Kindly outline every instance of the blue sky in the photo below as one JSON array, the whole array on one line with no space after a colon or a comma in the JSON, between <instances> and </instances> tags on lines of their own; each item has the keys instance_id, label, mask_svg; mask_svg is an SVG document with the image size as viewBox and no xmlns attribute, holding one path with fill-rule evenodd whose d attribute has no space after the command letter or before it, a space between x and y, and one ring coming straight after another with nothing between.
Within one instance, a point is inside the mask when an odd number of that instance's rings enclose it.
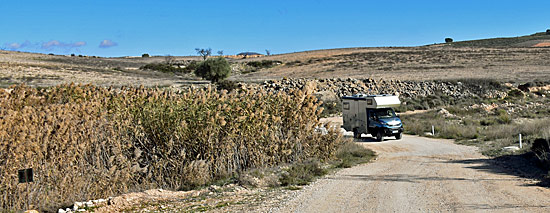
<instances>
[{"instance_id":1,"label":"blue sky","mask_svg":"<svg viewBox=\"0 0 550 213\"><path fill-rule=\"evenodd\" d=\"M4 49L46 53L109 56L140 55L145 52L154 55L195 55L195 48L212 48L214 53L221 49L226 54L234 54L245 51L263 52L267 48L274 54L319 49L351 47L396 46L412 46L439 43L446 37L452 37L455 41L495 37L505 37L525 35L544 31L550 27L550 1L542 0L510 1L506 0L418 1L377 0L373 1L325 1L321 0L307 1L194 1L144 1L62 0L50 1L0 0L0 47Z\"/></svg>"}]
</instances>

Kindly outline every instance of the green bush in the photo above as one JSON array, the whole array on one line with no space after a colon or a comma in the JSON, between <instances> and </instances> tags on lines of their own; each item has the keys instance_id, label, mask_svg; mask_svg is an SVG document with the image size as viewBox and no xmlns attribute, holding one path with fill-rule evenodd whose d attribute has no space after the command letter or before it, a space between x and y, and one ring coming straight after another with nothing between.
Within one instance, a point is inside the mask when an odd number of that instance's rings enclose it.
<instances>
[{"instance_id":1,"label":"green bush","mask_svg":"<svg viewBox=\"0 0 550 213\"><path fill-rule=\"evenodd\" d=\"M327 101L322 103L320 107L324 108L323 109L321 116L322 117L328 117L332 115L339 114L342 112L342 104L340 100L336 100L332 101Z\"/></svg>"},{"instance_id":2,"label":"green bush","mask_svg":"<svg viewBox=\"0 0 550 213\"><path fill-rule=\"evenodd\" d=\"M270 68L280 64L282 64L282 62L281 61L267 60L263 60L261 61L255 61L247 62L247 65L256 68L260 69L265 68Z\"/></svg>"},{"instance_id":3,"label":"green bush","mask_svg":"<svg viewBox=\"0 0 550 213\"><path fill-rule=\"evenodd\" d=\"M239 84L233 81L226 80L222 80L217 83L217 89L220 90L228 90L226 91L230 92L234 90L239 88Z\"/></svg>"},{"instance_id":4,"label":"green bush","mask_svg":"<svg viewBox=\"0 0 550 213\"><path fill-rule=\"evenodd\" d=\"M374 152L352 141L347 141L349 142L344 143L340 146L336 152L336 157L341 161L335 167L342 168L348 168L358 164L365 163L371 160L375 156L376 156Z\"/></svg>"},{"instance_id":5,"label":"green bush","mask_svg":"<svg viewBox=\"0 0 550 213\"><path fill-rule=\"evenodd\" d=\"M303 162L294 164L289 167L281 176L280 181L282 186L297 185L305 185L314 180L316 176L321 176L327 174L327 170L322 168L320 162L315 159L310 159Z\"/></svg>"},{"instance_id":6,"label":"green bush","mask_svg":"<svg viewBox=\"0 0 550 213\"><path fill-rule=\"evenodd\" d=\"M211 58L206 60L198 65L195 71L195 75L211 81L214 83L229 77L231 70L231 68L229 64L225 58L221 57L217 57L215 58Z\"/></svg>"},{"instance_id":7,"label":"green bush","mask_svg":"<svg viewBox=\"0 0 550 213\"><path fill-rule=\"evenodd\" d=\"M147 58L145 57L149 57L151 56L147 53L145 53L141 55L143 56L141 57Z\"/></svg>"},{"instance_id":8,"label":"green bush","mask_svg":"<svg viewBox=\"0 0 550 213\"><path fill-rule=\"evenodd\" d=\"M452 43L453 41L453 39L451 38L445 38L445 42L448 43Z\"/></svg>"},{"instance_id":9,"label":"green bush","mask_svg":"<svg viewBox=\"0 0 550 213\"><path fill-rule=\"evenodd\" d=\"M184 68L175 67L171 65L162 63L150 63L152 64L147 64L141 67L140 68L140 69L145 70L153 70L162 72L167 73L184 73L189 71Z\"/></svg>"}]
</instances>

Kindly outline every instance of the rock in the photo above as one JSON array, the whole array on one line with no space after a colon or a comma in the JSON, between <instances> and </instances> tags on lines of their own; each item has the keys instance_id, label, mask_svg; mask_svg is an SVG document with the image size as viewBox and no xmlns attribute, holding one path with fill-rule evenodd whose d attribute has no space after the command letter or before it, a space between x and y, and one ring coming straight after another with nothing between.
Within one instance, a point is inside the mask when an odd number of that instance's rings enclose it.
<instances>
[{"instance_id":1,"label":"rock","mask_svg":"<svg viewBox=\"0 0 550 213\"><path fill-rule=\"evenodd\" d=\"M65 213L68 211L62 210L64 209L60 209L59 208L58 213ZM27 211L26 210L26 212L27 212Z\"/></svg>"},{"instance_id":2,"label":"rock","mask_svg":"<svg viewBox=\"0 0 550 213\"><path fill-rule=\"evenodd\" d=\"M505 151L509 151L513 152L521 150L520 149L520 148L516 146L507 146L509 147L504 147L503 150Z\"/></svg>"},{"instance_id":3,"label":"rock","mask_svg":"<svg viewBox=\"0 0 550 213\"><path fill-rule=\"evenodd\" d=\"M221 189L221 187L216 185L211 185L210 187L209 185L209 190L212 191L217 191Z\"/></svg>"}]
</instances>

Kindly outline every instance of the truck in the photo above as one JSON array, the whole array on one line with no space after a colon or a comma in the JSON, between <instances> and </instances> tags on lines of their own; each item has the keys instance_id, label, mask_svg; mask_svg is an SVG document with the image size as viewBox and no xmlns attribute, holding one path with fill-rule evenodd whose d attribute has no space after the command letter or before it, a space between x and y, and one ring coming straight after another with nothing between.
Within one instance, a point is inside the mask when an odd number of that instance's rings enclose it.
<instances>
[{"instance_id":1,"label":"truck","mask_svg":"<svg viewBox=\"0 0 550 213\"><path fill-rule=\"evenodd\" d=\"M354 138L361 138L361 134L369 134L377 139L377 141L383 141L384 136L394 136L397 140L401 139L404 128L400 119L396 114L393 107L398 107L401 103L398 96L385 94L383 95L375 95L357 94L352 96L346 96L342 97L343 128L347 131L352 131Z\"/></svg>"}]
</instances>

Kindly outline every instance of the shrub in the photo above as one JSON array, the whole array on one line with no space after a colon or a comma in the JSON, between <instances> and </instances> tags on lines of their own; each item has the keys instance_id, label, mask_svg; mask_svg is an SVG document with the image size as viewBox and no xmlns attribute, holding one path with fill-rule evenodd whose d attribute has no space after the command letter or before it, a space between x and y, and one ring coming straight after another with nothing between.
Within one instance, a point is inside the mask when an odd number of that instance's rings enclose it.
<instances>
[{"instance_id":1,"label":"shrub","mask_svg":"<svg viewBox=\"0 0 550 213\"><path fill-rule=\"evenodd\" d=\"M531 147L531 151L535 154L540 161L542 165L545 169L550 169L550 141L546 139L539 138L534 141Z\"/></svg>"},{"instance_id":2,"label":"shrub","mask_svg":"<svg viewBox=\"0 0 550 213\"><path fill-rule=\"evenodd\" d=\"M217 83L217 89L220 90L228 90L226 91L230 92L234 90L239 88L239 84L236 83L236 82L228 80L224 80Z\"/></svg>"},{"instance_id":3,"label":"shrub","mask_svg":"<svg viewBox=\"0 0 550 213\"><path fill-rule=\"evenodd\" d=\"M326 101L322 103L320 107L324 108L323 109L321 116L322 117L328 117L332 115L338 114L342 112L342 102L339 100L329 100L331 101Z\"/></svg>"},{"instance_id":4,"label":"shrub","mask_svg":"<svg viewBox=\"0 0 550 213\"><path fill-rule=\"evenodd\" d=\"M348 168L358 164L365 163L371 160L375 156L376 156L374 152L352 141L347 141L340 146L336 152L336 156L341 162L335 166L341 168Z\"/></svg>"},{"instance_id":5,"label":"shrub","mask_svg":"<svg viewBox=\"0 0 550 213\"><path fill-rule=\"evenodd\" d=\"M550 29L547 29L546 31L546 35L550 35Z\"/></svg>"},{"instance_id":6,"label":"shrub","mask_svg":"<svg viewBox=\"0 0 550 213\"><path fill-rule=\"evenodd\" d=\"M514 98L520 98L525 96L525 95L521 90L515 89L511 89L513 90L508 91L508 96Z\"/></svg>"},{"instance_id":7,"label":"shrub","mask_svg":"<svg viewBox=\"0 0 550 213\"><path fill-rule=\"evenodd\" d=\"M305 185L314 180L315 177L321 176L327 174L327 170L322 168L320 162L315 159L310 159L303 162L294 164L289 167L282 175L280 179L281 186L298 185Z\"/></svg>"},{"instance_id":8,"label":"shrub","mask_svg":"<svg viewBox=\"0 0 550 213\"><path fill-rule=\"evenodd\" d=\"M448 43L452 43L453 41L453 39L451 38L445 38L445 42Z\"/></svg>"},{"instance_id":9,"label":"shrub","mask_svg":"<svg viewBox=\"0 0 550 213\"><path fill-rule=\"evenodd\" d=\"M163 63L150 63L140 67L140 69L145 70L153 70L162 72L167 73L184 73L188 71L184 68L175 67L171 65Z\"/></svg>"},{"instance_id":10,"label":"shrub","mask_svg":"<svg viewBox=\"0 0 550 213\"><path fill-rule=\"evenodd\" d=\"M147 53L146 53L142 54L143 59L144 58L149 57L151 56Z\"/></svg>"},{"instance_id":11,"label":"shrub","mask_svg":"<svg viewBox=\"0 0 550 213\"><path fill-rule=\"evenodd\" d=\"M204 61L199 64L194 73L198 76L211 81L214 83L229 77L231 70L231 68L229 64L225 58L221 57L217 57L215 58L211 58Z\"/></svg>"},{"instance_id":12,"label":"shrub","mask_svg":"<svg viewBox=\"0 0 550 213\"><path fill-rule=\"evenodd\" d=\"M266 68L270 68L275 66L278 65L282 64L282 62L280 61L267 60L263 60L261 61L253 61L247 62L247 65L258 69Z\"/></svg>"}]
</instances>

